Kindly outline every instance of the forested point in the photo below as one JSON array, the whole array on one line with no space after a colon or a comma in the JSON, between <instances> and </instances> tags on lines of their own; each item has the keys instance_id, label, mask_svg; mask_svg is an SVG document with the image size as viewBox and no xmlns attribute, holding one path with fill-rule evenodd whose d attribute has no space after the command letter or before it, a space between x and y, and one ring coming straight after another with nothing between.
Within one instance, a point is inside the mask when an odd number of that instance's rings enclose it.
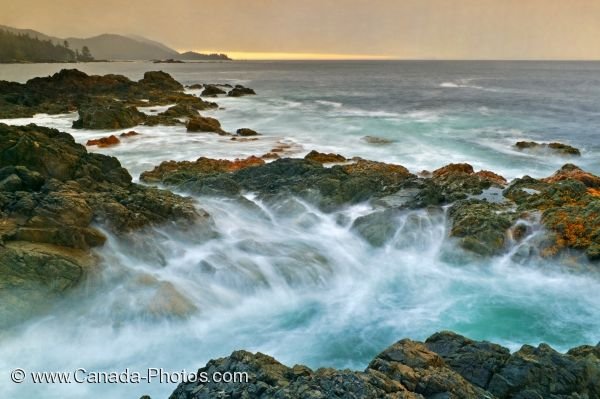
<instances>
[{"instance_id":1,"label":"forested point","mask_svg":"<svg viewBox=\"0 0 600 399\"><path fill-rule=\"evenodd\" d=\"M54 43L50 40L41 40L36 37L32 37L27 34L16 34L0 29L0 63L27 62L84 62L93 61L94 59L88 47L84 46L80 51L77 49L73 50L69 48L69 44L66 40L62 44Z\"/></svg>"}]
</instances>

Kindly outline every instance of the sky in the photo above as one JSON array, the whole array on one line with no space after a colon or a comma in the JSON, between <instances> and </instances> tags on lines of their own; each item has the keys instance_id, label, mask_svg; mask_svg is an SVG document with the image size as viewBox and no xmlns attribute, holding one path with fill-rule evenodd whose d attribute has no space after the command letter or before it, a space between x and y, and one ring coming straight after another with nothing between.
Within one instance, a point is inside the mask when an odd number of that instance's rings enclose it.
<instances>
[{"instance_id":1,"label":"sky","mask_svg":"<svg viewBox=\"0 0 600 399\"><path fill-rule=\"evenodd\" d=\"M600 59L600 0L171 0L165 1L143 0L0 0L0 24L33 29L58 37L88 37L104 33L137 34L159 41L180 51L192 50L225 52L237 59L381 58L400 59Z\"/></svg>"}]
</instances>

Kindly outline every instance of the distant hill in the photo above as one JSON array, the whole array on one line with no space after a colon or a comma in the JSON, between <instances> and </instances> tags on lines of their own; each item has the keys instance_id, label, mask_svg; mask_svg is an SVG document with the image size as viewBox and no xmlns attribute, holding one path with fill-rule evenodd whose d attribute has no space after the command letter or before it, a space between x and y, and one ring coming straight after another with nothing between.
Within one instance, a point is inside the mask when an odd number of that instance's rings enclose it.
<instances>
[{"instance_id":1,"label":"distant hill","mask_svg":"<svg viewBox=\"0 0 600 399\"><path fill-rule=\"evenodd\" d=\"M66 39L50 36L34 30L9 27L0 25L0 28L12 33L22 34L26 34L33 38L37 38L41 40L50 40L55 44L62 44L65 40L69 43L69 48L81 50L84 46L88 47L91 53L96 59L115 60L158 60L167 59L190 60L230 60L225 54L212 54L208 55L192 52L188 52L181 54L175 50L163 44L140 36L134 35L126 36L114 34L104 34L89 38L68 38Z\"/></svg>"},{"instance_id":2,"label":"distant hill","mask_svg":"<svg viewBox=\"0 0 600 399\"><path fill-rule=\"evenodd\" d=\"M148 42L144 42L120 35L110 34L104 34L86 39L72 38L66 39L72 47L79 48L83 46L87 46L97 59L118 60L147 60L154 59L171 58L180 54L174 50L166 49Z\"/></svg>"},{"instance_id":3,"label":"distant hill","mask_svg":"<svg viewBox=\"0 0 600 399\"><path fill-rule=\"evenodd\" d=\"M71 49L63 43L55 43L50 38L46 38L42 35L36 35L36 31L24 32L13 32L0 28L0 63L17 63L64 62L93 61L93 57L90 53L88 48L84 46L81 51Z\"/></svg>"},{"instance_id":4,"label":"distant hill","mask_svg":"<svg viewBox=\"0 0 600 399\"><path fill-rule=\"evenodd\" d=\"M226 54L216 53L209 54L205 54L189 51L180 54L174 58L181 60L231 60Z\"/></svg>"}]
</instances>

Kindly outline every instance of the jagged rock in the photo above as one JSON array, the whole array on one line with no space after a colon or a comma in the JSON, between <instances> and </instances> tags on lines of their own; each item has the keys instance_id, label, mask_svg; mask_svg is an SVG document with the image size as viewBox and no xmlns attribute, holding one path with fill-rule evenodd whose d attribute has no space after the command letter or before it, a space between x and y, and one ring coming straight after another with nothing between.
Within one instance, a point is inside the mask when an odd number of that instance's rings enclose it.
<instances>
[{"instance_id":1,"label":"jagged rock","mask_svg":"<svg viewBox=\"0 0 600 399\"><path fill-rule=\"evenodd\" d=\"M249 95L254 95L256 94L254 90L250 88L245 87L241 85L236 85L233 89L229 91L227 95L230 97L239 97Z\"/></svg>"},{"instance_id":2,"label":"jagged rock","mask_svg":"<svg viewBox=\"0 0 600 399\"><path fill-rule=\"evenodd\" d=\"M520 150L538 151L542 150L547 149L551 151L560 155L575 156L581 156L580 150L574 147L564 144L556 142L548 143L539 143L531 141L520 141L515 144L516 148Z\"/></svg>"},{"instance_id":3,"label":"jagged rock","mask_svg":"<svg viewBox=\"0 0 600 399\"><path fill-rule=\"evenodd\" d=\"M169 399L205 399L217 397L265 398L340 398L471 399L572 399L600 397L600 346L585 346L571 349L567 354L560 354L544 343L536 348L526 345L513 354L501 346L483 341L475 341L450 332L442 332L434 335L422 343L405 339L397 342L382 352L362 372L323 368L314 371L306 366L298 365L287 367L271 357L260 353L254 354L244 351L233 352L229 357L209 361L198 373L237 372L237 381L232 383L202 382L182 382L173 393ZM241 373L246 373L247 381Z\"/></svg>"},{"instance_id":4,"label":"jagged rock","mask_svg":"<svg viewBox=\"0 0 600 399\"><path fill-rule=\"evenodd\" d=\"M162 71L149 71L144 73L143 79L141 79L137 84L147 90L168 91L183 91L183 86L173 78L169 74Z\"/></svg>"},{"instance_id":5,"label":"jagged rock","mask_svg":"<svg viewBox=\"0 0 600 399\"><path fill-rule=\"evenodd\" d=\"M566 250L576 249L585 253L590 260L600 260L600 198L594 192L595 188L600 181L600 178L582 170L574 165L567 164L550 177L538 180L527 176L521 179L517 179L505 190L504 195L516 202L519 212L538 212L542 214L541 221L549 232L540 244L541 254L550 257L559 255Z\"/></svg>"},{"instance_id":6,"label":"jagged rock","mask_svg":"<svg viewBox=\"0 0 600 399\"><path fill-rule=\"evenodd\" d=\"M575 165L571 164L565 164L561 169L551 176L542 180L543 182L550 183L556 183L561 181L570 179L575 180L582 182L585 186L591 188L596 189L600 188L600 177L594 175L590 173L584 171Z\"/></svg>"},{"instance_id":7,"label":"jagged rock","mask_svg":"<svg viewBox=\"0 0 600 399\"><path fill-rule=\"evenodd\" d=\"M140 81L134 82L124 76L111 74L103 76L89 75L77 70L69 70L65 69L49 77L31 79L24 84L0 81L0 118L30 117L37 113L55 114L80 110L80 120L74 123L74 127L97 129L108 128L132 127L146 120L145 116L132 107L140 106L182 104L193 106L197 110L216 108L217 104L206 102L195 96L183 93L183 86L165 72L147 72ZM164 123L174 124L179 122L163 114L162 118L149 117L147 123L152 124Z\"/></svg>"},{"instance_id":8,"label":"jagged rock","mask_svg":"<svg viewBox=\"0 0 600 399\"><path fill-rule=\"evenodd\" d=\"M235 171L222 171L226 174L218 179L219 185L227 182L225 195L242 190L255 192L266 198L288 193L302 196L326 209L331 209L347 203L355 203L391 194L397 191L403 182L413 177L403 166L364 160L360 159L353 164L339 165L327 168L316 162L308 160L283 158L267 164ZM196 170L197 166L192 164L177 163L177 173L184 173L186 183L186 187L206 187L207 174L202 170ZM159 176L160 182L168 184L171 176ZM211 175L211 183L215 183L215 177ZM150 176L144 173L142 178L146 179ZM182 182L179 177L174 185ZM237 190L232 190L232 185L237 186Z\"/></svg>"},{"instance_id":9,"label":"jagged rock","mask_svg":"<svg viewBox=\"0 0 600 399\"><path fill-rule=\"evenodd\" d=\"M73 122L73 128L82 129L120 129L133 127L143 123L146 119L145 115L132 106L126 106L122 103L118 101L94 101L94 102L83 104L79 106L79 119Z\"/></svg>"},{"instance_id":10,"label":"jagged rock","mask_svg":"<svg viewBox=\"0 0 600 399\"><path fill-rule=\"evenodd\" d=\"M62 270L77 270L84 274L91 266L79 263L81 256L66 256L78 251L89 256L91 248L103 245L107 237L94 226L98 224L119 236L151 226L177 222L179 229L195 226L209 237L213 234L211 217L202 210L196 210L192 200L155 188L133 184L131 177L116 158L88 152L68 134L34 125L16 127L0 124L0 214L2 218L0 225L0 243L12 250L0 256L5 263L0 271L0 279L14 282L15 292L27 291L37 280L30 281L28 276L37 273L45 279L57 272L56 278L62 278ZM24 274L19 262L29 262L16 255L17 248L27 248L33 258L29 264L33 271ZM19 295L21 307L26 307L27 298ZM47 291L54 294L71 286L61 285L59 290ZM0 313L4 312L3 307L11 303L0 301ZM44 301L36 302L32 299L32 309ZM82 277L70 278L75 285ZM53 287L60 285L47 282Z\"/></svg>"},{"instance_id":11,"label":"jagged rock","mask_svg":"<svg viewBox=\"0 0 600 399\"><path fill-rule=\"evenodd\" d=\"M201 96L212 97L216 97L221 94L226 94L226 91L225 91L218 87L214 85L206 85L204 89L201 94Z\"/></svg>"},{"instance_id":12,"label":"jagged rock","mask_svg":"<svg viewBox=\"0 0 600 399\"><path fill-rule=\"evenodd\" d=\"M186 126L188 132L212 132L217 133L221 135L225 135L227 134L221 127L220 123L217 119L208 117L194 116L187 121Z\"/></svg>"},{"instance_id":13,"label":"jagged rock","mask_svg":"<svg viewBox=\"0 0 600 399\"><path fill-rule=\"evenodd\" d=\"M171 161L165 161L151 171L143 172L140 177L140 180L149 183L155 183L178 184L194 178L204 177L222 173L234 172L249 167L259 166L265 163L262 159L252 156L245 159L237 159L233 161L227 160L218 160L202 157L193 162L189 161L183 161L179 162Z\"/></svg>"}]
</instances>

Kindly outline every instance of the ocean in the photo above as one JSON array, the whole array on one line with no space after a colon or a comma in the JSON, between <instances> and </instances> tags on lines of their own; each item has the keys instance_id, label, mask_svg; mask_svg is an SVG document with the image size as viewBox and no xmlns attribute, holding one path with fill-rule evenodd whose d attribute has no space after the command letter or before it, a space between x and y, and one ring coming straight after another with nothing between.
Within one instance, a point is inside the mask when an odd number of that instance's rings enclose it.
<instances>
[{"instance_id":1,"label":"ocean","mask_svg":"<svg viewBox=\"0 0 600 399\"><path fill-rule=\"evenodd\" d=\"M371 357L401 338L423 339L439 330L452 330L472 338L494 341L515 350L522 344L548 343L559 350L600 341L600 279L597 275L571 273L546 260L543 264L518 263L510 254L486 259L465 259L448 236L445 214L413 210L398 217L395 238L383 248L372 248L350 229L353 220L372 211L368 204L355 205L327 214L302 201L290 199L276 206L261 203L249 193L261 212L221 198L197 197L197 204L213 216L220 237L197 242L164 229L151 243L157 252L142 256L113 237L98 253L105 259L102 274L62 303L51 315L35 319L15 331L0 333L0 371L18 366L28 370L144 370L152 366L174 371L198 369L210 358L226 356L236 349L266 352L284 363L364 369ZM413 173L435 169L452 162L469 162L476 169L488 169L511 179L524 176L547 177L568 161L600 176L600 62L335 61L242 61L226 63L155 64L139 62L120 63L0 65L0 79L20 81L74 67L93 74L119 73L137 80L148 70L164 70L184 84L205 83L243 84L256 90L257 96L215 99L221 108L202 113L219 119L227 132L247 126L263 134L257 141L234 141L218 135L186 133L184 126L135 127L142 134L116 147L93 150L116 156L137 181L139 174L166 160L193 160L201 156L230 159L265 154L272 148L285 143L288 156L303 156L312 149L404 165ZM63 385L7 384L8 376L1 375L0 390L10 397L78 398L137 397L167 398L174 384ZM187 317L150 317L145 310L154 295L146 283L148 275L169 287L167 295L184 296L197 310ZM36 123L69 132L82 143L111 133L71 129L76 114L67 114L1 121L14 124ZM514 149L515 141L565 142L582 150L579 158L567 159L545 153L525 153ZM369 142L366 136L377 138L385 144Z\"/></svg>"}]
</instances>

